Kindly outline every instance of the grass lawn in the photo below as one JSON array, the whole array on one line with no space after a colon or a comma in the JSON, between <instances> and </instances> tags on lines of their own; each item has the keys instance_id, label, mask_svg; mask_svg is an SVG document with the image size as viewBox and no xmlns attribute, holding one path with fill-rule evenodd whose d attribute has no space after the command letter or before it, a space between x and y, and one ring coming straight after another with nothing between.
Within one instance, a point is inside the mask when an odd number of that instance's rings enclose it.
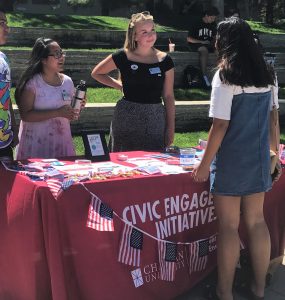
<instances>
[{"instance_id":1,"label":"grass lawn","mask_svg":"<svg viewBox=\"0 0 285 300\"><path fill-rule=\"evenodd\" d=\"M51 15L43 15L19 13L14 12L12 13L7 13L8 22L10 27L31 27L54 28L81 29L113 30L126 30L129 21L127 18L104 16L83 16L73 15L65 16ZM264 23L260 22L252 21L248 21L248 22L253 30L260 33L276 34L285 33L285 26L284 22L274 26L274 27ZM170 21L174 24L171 26L165 26L162 24L157 24L157 32L164 32L173 31L177 29L175 26L175 18L172 18ZM187 28L183 29L187 31Z\"/></svg>"},{"instance_id":2,"label":"grass lawn","mask_svg":"<svg viewBox=\"0 0 285 300\"><path fill-rule=\"evenodd\" d=\"M122 97L122 93L118 90L110 88L88 88L87 93L88 104L89 103L115 103ZM176 101L177 100L209 100L210 98L210 92L202 89L174 89ZM14 86L11 90L11 95L12 101L15 105L14 97L15 89Z\"/></svg>"},{"instance_id":3,"label":"grass lawn","mask_svg":"<svg viewBox=\"0 0 285 300\"><path fill-rule=\"evenodd\" d=\"M253 31L260 33L275 34L284 34L285 32L285 26L284 22L274 26L269 25L262 22L252 21L247 21Z\"/></svg>"},{"instance_id":4,"label":"grass lawn","mask_svg":"<svg viewBox=\"0 0 285 300\"><path fill-rule=\"evenodd\" d=\"M206 131L196 131L198 132L177 133L175 135L174 145L175 145L181 148L186 147L196 146L198 143L199 139L203 139L207 140L208 132ZM82 140L83 139L79 136L75 136L74 135L73 140L76 150L76 154L79 155L84 155L84 148ZM285 128L281 128L281 143L285 144ZM108 135L106 135L106 139L108 142Z\"/></svg>"},{"instance_id":5,"label":"grass lawn","mask_svg":"<svg viewBox=\"0 0 285 300\"><path fill-rule=\"evenodd\" d=\"M122 93L118 90L117 90L110 88L89 88L87 91L88 102L93 103L114 103L118 101L122 96ZM175 89L174 91L176 100L209 100L210 98L210 92L202 89Z\"/></svg>"},{"instance_id":6,"label":"grass lawn","mask_svg":"<svg viewBox=\"0 0 285 300\"><path fill-rule=\"evenodd\" d=\"M121 30L125 31L128 25L129 19L120 17L98 16L82 16L74 15L64 16L50 15L31 14L19 13L7 13L8 22L10 27L36 27L49 28L84 29L109 30ZM157 24L156 30L159 32L163 32L174 31L176 28L160 25L162 24Z\"/></svg>"},{"instance_id":7,"label":"grass lawn","mask_svg":"<svg viewBox=\"0 0 285 300\"><path fill-rule=\"evenodd\" d=\"M197 131L199 132L185 133L177 133L175 134L175 138L174 145L181 147L185 147L194 146L198 144L199 139L206 139L209 132L205 131ZM84 148L82 140L83 139L79 136L75 136L74 135L73 140L76 150L76 154L79 155L84 155ZM106 139L108 142L108 135L106 135Z\"/></svg>"},{"instance_id":8,"label":"grass lawn","mask_svg":"<svg viewBox=\"0 0 285 300\"><path fill-rule=\"evenodd\" d=\"M116 103L122 96L121 91L110 88L88 88L87 95L88 103ZM201 89L174 89L175 99L178 101L204 100L210 100L210 91L205 90ZM285 99L285 87L279 87L279 99ZM12 101L15 105L14 96L15 88L11 88L11 95Z\"/></svg>"},{"instance_id":9,"label":"grass lawn","mask_svg":"<svg viewBox=\"0 0 285 300\"><path fill-rule=\"evenodd\" d=\"M88 88L87 92L88 102L91 103L115 103L120 99L122 95L120 91L110 88ZM202 89L175 89L174 92L176 101L206 100L210 100L210 91ZM285 99L285 87L279 87L279 99Z\"/></svg>"}]
</instances>

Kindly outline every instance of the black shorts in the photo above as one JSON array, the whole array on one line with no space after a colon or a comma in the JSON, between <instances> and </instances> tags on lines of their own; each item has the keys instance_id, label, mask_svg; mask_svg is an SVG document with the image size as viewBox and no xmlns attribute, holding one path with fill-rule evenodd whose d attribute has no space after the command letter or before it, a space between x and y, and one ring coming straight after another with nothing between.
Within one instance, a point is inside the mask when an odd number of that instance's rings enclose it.
<instances>
[{"instance_id":1,"label":"black shorts","mask_svg":"<svg viewBox=\"0 0 285 300\"><path fill-rule=\"evenodd\" d=\"M214 53L215 49L214 48L211 44L207 44L193 43L189 44L191 43L187 44L189 45L189 48L191 52L197 52L198 50L198 48L202 47L206 47L208 49L209 53Z\"/></svg>"},{"instance_id":2,"label":"black shorts","mask_svg":"<svg viewBox=\"0 0 285 300\"><path fill-rule=\"evenodd\" d=\"M13 159L13 150L11 146L10 145L4 148L0 148L0 158L3 157L11 157L9 158Z\"/></svg>"}]
</instances>

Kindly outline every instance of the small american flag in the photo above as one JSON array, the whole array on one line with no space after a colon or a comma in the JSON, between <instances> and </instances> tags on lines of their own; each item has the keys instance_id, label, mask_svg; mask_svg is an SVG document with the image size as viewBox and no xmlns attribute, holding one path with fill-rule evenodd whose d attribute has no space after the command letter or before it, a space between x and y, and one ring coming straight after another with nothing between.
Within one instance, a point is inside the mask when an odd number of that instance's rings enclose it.
<instances>
[{"instance_id":1,"label":"small american flag","mask_svg":"<svg viewBox=\"0 0 285 300\"><path fill-rule=\"evenodd\" d=\"M64 191L68 189L74 182L74 180L72 179L65 179L62 184L62 190Z\"/></svg>"},{"instance_id":2,"label":"small american flag","mask_svg":"<svg viewBox=\"0 0 285 300\"><path fill-rule=\"evenodd\" d=\"M189 246L189 274L193 273L191 272L201 271L205 269L207 264L209 251L209 238L205 240L192 242Z\"/></svg>"},{"instance_id":3,"label":"small american flag","mask_svg":"<svg viewBox=\"0 0 285 300\"><path fill-rule=\"evenodd\" d=\"M62 180L57 178L48 178L47 177L46 182L51 192L55 199L57 199L57 198L62 190L61 187L62 189Z\"/></svg>"},{"instance_id":4,"label":"small american flag","mask_svg":"<svg viewBox=\"0 0 285 300\"><path fill-rule=\"evenodd\" d=\"M177 244L167 242L158 240L158 245L159 258L160 270L160 276L161 280L172 281L174 281L175 277L176 266L177 252Z\"/></svg>"},{"instance_id":5,"label":"small american flag","mask_svg":"<svg viewBox=\"0 0 285 300\"><path fill-rule=\"evenodd\" d=\"M139 267L140 265L140 256L143 245L143 233L129 225L130 224L125 223L120 245L118 257L118 261L125 264Z\"/></svg>"},{"instance_id":6,"label":"small american flag","mask_svg":"<svg viewBox=\"0 0 285 300\"><path fill-rule=\"evenodd\" d=\"M113 211L110 207L103 203L102 202L98 197L94 196L93 195L90 203L87 222L87 227L95 229L99 231L114 231L113 215Z\"/></svg>"}]
</instances>

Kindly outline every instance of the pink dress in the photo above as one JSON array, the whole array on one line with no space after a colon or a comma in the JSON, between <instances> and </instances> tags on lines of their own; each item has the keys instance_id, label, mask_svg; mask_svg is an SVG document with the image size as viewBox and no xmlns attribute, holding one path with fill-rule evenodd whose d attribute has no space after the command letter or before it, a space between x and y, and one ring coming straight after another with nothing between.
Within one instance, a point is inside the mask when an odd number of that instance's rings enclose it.
<instances>
[{"instance_id":1,"label":"pink dress","mask_svg":"<svg viewBox=\"0 0 285 300\"><path fill-rule=\"evenodd\" d=\"M19 131L19 144L16 150L16 159L20 160L30 158L52 158L70 156L74 156L75 152L73 144L69 120L62 117L58 117L38 122L31 122L21 121ZM25 89L31 89L35 94L34 108L37 110L41 110L56 109L66 104L70 104L74 91L74 85L70 77L64 75L64 79L61 86L51 86L46 83L40 74L36 74L26 85Z\"/></svg>"}]
</instances>

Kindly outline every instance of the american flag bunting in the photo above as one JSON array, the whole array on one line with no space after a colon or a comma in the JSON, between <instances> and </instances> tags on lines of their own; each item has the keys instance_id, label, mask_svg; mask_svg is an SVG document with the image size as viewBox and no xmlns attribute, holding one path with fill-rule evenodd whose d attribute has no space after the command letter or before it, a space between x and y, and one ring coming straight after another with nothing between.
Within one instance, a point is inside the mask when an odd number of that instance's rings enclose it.
<instances>
[{"instance_id":1,"label":"american flag bunting","mask_svg":"<svg viewBox=\"0 0 285 300\"><path fill-rule=\"evenodd\" d=\"M189 246L189 274L193 273L191 272L201 271L205 269L207 264L209 251L209 238L205 240L192 242Z\"/></svg>"},{"instance_id":2,"label":"american flag bunting","mask_svg":"<svg viewBox=\"0 0 285 300\"><path fill-rule=\"evenodd\" d=\"M159 262L160 266L160 276L161 280L172 281L174 281L175 277L176 266L177 252L177 244L167 242L159 240L158 243Z\"/></svg>"},{"instance_id":3,"label":"american flag bunting","mask_svg":"<svg viewBox=\"0 0 285 300\"><path fill-rule=\"evenodd\" d=\"M130 224L125 223L122 235L119 249L118 260L120 262L128 265L140 267L140 258L141 252L143 245L143 233L129 225Z\"/></svg>"},{"instance_id":4,"label":"american flag bunting","mask_svg":"<svg viewBox=\"0 0 285 300\"><path fill-rule=\"evenodd\" d=\"M92 198L89 207L87 223L87 227L100 231L114 231L113 215L113 211L110 207L103 203L102 202L98 197L94 196L92 196Z\"/></svg>"},{"instance_id":5,"label":"american flag bunting","mask_svg":"<svg viewBox=\"0 0 285 300\"><path fill-rule=\"evenodd\" d=\"M62 184L62 190L64 191L68 189L75 181L72 179L67 178L67 179L64 180Z\"/></svg>"},{"instance_id":6,"label":"american flag bunting","mask_svg":"<svg viewBox=\"0 0 285 300\"><path fill-rule=\"evenodd\" d=\"M57 198L62 190L61 187L62 189L62 180L57 178L54 178L50 177L52 178L48 178L47 177L46 182L51 192L55 199L57 199Z\"/></svg>"}]
</instances>

